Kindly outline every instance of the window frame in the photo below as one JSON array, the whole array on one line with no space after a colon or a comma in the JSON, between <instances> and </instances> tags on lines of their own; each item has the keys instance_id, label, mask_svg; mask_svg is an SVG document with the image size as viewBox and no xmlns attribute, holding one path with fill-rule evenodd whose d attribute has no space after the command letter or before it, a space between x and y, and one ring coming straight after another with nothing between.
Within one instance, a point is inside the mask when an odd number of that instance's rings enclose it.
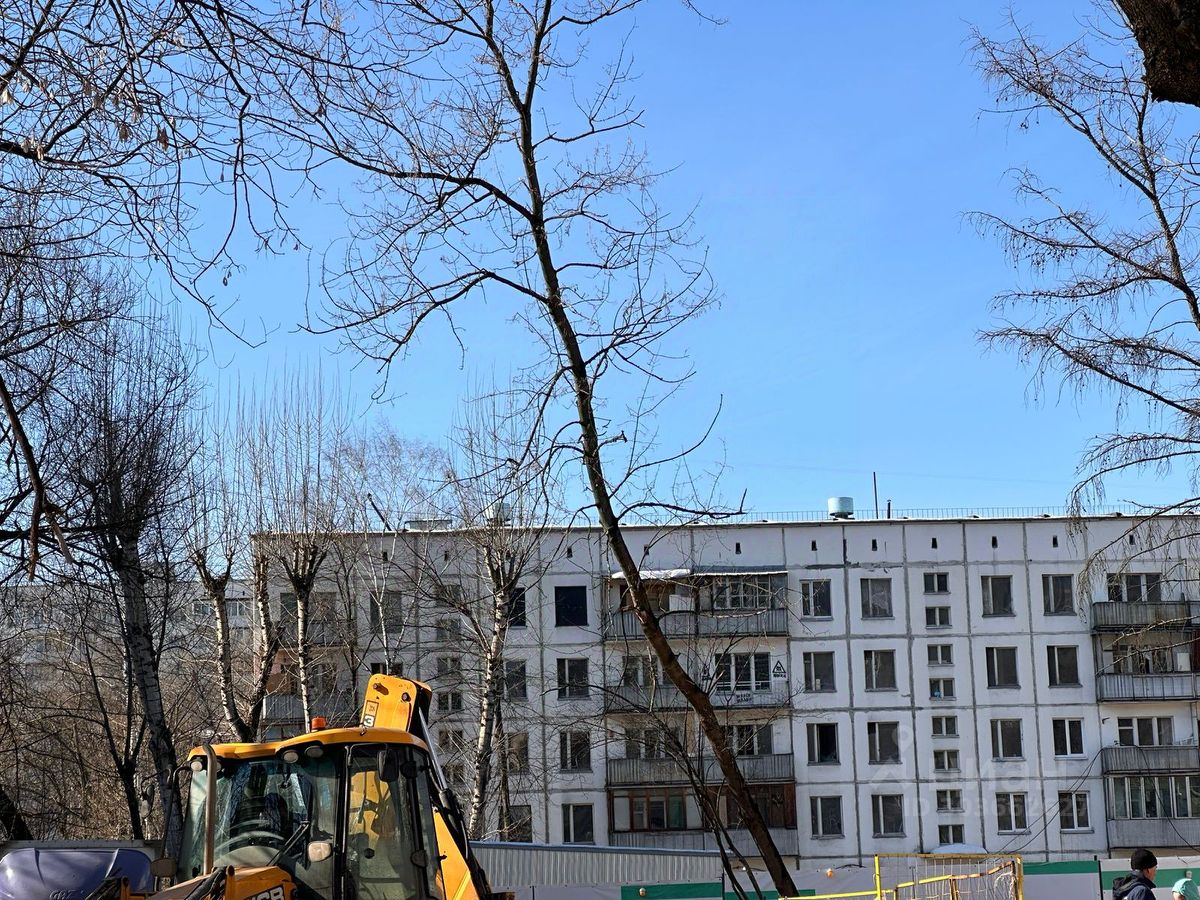
<instances>
[{"instance_id":1,"label":"window frame","mask_svg":"<svg viewBox=\"0 0 1200 900\"><path fill-rule=\"evenodd\" d=\"M892 577L863 577L859 578L861 599L861 615L864 620L887 619L894 619L894 600L892 590ZM875 610L882 610L886 608L886 612L876 612Z\"/></svg>"},{"instance_id":2,"label":"window frame","mask_svg":"<svg viewBox=\"0 0 1200 900\"><path fill-rule=\"evenodd\" d=\"M1079 649L1078 645L1047 645L1048 687L1081 687L1080 672ZM1063 665L1059 656L1064 653L1069 657L1073 657L1074 681L1063 681L1061 671Z\"/></svg>"},{"instance_id":3,"label":"window frame","mask_svg":"<svg viewBox=\"0 0 1200 900\"><path fill-rule=\"evenodd\" d=\"M991 689L1007 690L1020 688L1019 659L1018 648L1013 646L987 646L985 650L985 660L987 672L987 686ZM1004 653L1006 657L1011 654L1013 674L1014 679L1011 683L999 681L1001 670L999 653Z\"/></svg>"},{"instance_id":4,"label":"window frame","mask_svg":"<svg viewBox=\"0 0 1200 900\"><path fill-rule=\"evenodd\" d=\"M988 618L1001 617L1012 617L1016 615L1015 611L1012 585L1013 581L1013 575L981 575L982 617ZM1007 584L1007 609L996 610L994 584L998 582Z\"/></svg>"},{"instance_id":5,"label":"window frame","mask_svg":"<svg viewBox=\"0 0 1200 900\"><path fill-rule=\"evenodd\" d=\"M832 590L831 579L800 579L797 590L801 599L801 617L811 619L832 619ZM824 588L824 601L827 611L823 613L816 611L822 584Z\"/></svg>"},{"instance_id":6,"label":"window frame","mask_svg":"<svg viewBox=\"0 0 1200 900\"><path fill-rule=\"evenodd\" d=\"M837 795L810 796L810 829L812 838L816 840L841 838L845 837L845 826L842 808L842 797ZM825 805L831 802L836 804L837 832L826 831L824 827L825 821L824 817Z\"/></svg>"},{"instance_id":7,"label":"window frame","mask_svg":"<svg viewBox=\"0 0 1200 900\"><path fill-rule=\"evenodd\" d=\"M864 690L872 692L893 692L898 690L898 677L896 659L896 650L888 648L870 648L864 650ZM879 680L881 673L885 675L889 672L888 667L890 665L890 683L879 684ZM884 661L888 661L886 665L880 665Z\"/></svg>"},{"instance_id":8,"label":"window frame","mask_svg":"<svg viewBox=\"0 0 1200 900\"><path fill-rule=\"evenodd\" d=\"M872 794L872 821L873 837L878 838L905 837L904 794ZM899 810L892 810L897 813L899 818L899 831L883 831L887 823L887 811L884 806L890 801L894 801Z\"/></svg>"},{"instance_id":9,"label":"window frame","mask_svg":"<svg viewBox=\"0 0 1200 900\"><path fill-rule=\"evenodd\" d=\"M1024 834L1029 832L1028 819L1027 792L995 792L997 828L998 834ZM1006 828L1003 816L1006 812L1008 821Z\"/></svg>"},{"instance_id":10,"label":"window frame","mask_svg":"<svg viewBox=\"0 0 1200 900\"><path fill-rule=\"evenodd\" d=\"M568 585L554 585L554 592L555 627L587 627L589 623L588 598L588 586L584 584L570 584ZM582 592L582 598L574 597L574 592Z\"/></svg>"}]
</instances>

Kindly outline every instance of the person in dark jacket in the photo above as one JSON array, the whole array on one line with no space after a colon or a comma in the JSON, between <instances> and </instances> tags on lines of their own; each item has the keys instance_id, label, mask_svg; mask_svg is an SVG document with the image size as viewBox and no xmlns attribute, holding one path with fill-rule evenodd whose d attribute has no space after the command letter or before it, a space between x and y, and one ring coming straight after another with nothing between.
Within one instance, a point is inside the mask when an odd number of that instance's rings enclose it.
<instances>
[{"instance_id":1,"label":"person in dark jacket","mask_svg":"<svg viewBox=\"0 0 1200 900\"><path fill-rule=\"evenodd\" d=\"M1154 900L1153 890L1155 886L1153 879L1157 872L1158 864L1157 858L1150 850L1142 848L1134 851L1130 857L1131 873L1115 880L1113 890L1113 900Z\"/></svg>"}]
</instances>

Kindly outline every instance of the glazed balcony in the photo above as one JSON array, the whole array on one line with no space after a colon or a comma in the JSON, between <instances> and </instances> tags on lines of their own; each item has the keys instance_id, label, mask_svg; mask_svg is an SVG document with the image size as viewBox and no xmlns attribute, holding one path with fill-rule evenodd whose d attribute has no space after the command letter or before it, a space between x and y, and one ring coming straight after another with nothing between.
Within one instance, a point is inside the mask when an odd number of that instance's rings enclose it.
<instances>
[{"instance_id":1,"label":"glazed balcony","mask_svg":"<svg viewBox=\"0 0 1200 900\"><path fill-rule=\"evenodd\" d=\"M1121 774L1200 773L1200 746L1195 745L1143 746L1113 746L1101 748L1102 774Z\"/></svg>"},{"instance_id":2,"label":"glazed balcony","mask_svg":"<svg viewBox=\"0 0 1200 900\"><path fill-rule=\"evenodd\" d=\"M689 778L683 766L672 758L654 759L609 759L606 764L607 786L612 787L676 784L690 784ZM738 756L739 768L746 780L754 783L773 782L790 782L794 779L793 758L791 753L759 756ZM717 785L725 780L716 759L705 758L693 761L699 778L702 769L703 783Z\"/></svg>"},{"instance_id":3,"label":"glazed balcony","mask_svg":"<svg viewBox=\"0 0 1200 900\"><path fill-rule=\"evenodd\" d=\"M686 638L754 636L787 636L789 632L789 610L785 608L751 610L673 610L660 613L660 626L666 636ZM621 611L610 614L604 628L604 640L620 642L645 639L642 627L635 614L629 611Z\"/></svg>"},{"instance_id":4,"label":"glazed balcony","mask_svg":"<svg viewBox=\"0 0 1200 900\"><path fill-rule=\"evenodd\" d=\"M1194 601L1162 602L1106 602L1094 602L1091 607L1092 630L1119 632L1135 629L1154 627L1178 629L1200 629L1200 602Z\"/></svg>"},{"instance_id":5,"label":"glazed balcony","mask_svg":"<svg viewBox=\"0 0 1200 900\"><path fill-rule=\"evenodd\" d=\"M1097 700L1101 702L1118 702L1152 700L1200 700L1200 678L1194 673L1146 674L1100 673L1097 677L1096 688Z\"/></svg>"}]
</instances>

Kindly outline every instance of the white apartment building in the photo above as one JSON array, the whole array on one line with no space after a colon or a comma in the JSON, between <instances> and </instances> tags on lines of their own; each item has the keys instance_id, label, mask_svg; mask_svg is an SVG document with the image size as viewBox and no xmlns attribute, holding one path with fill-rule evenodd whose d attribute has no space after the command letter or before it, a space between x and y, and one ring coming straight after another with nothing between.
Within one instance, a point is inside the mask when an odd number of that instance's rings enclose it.
<instances>
[{"instance_id":1,"label":"white apartment building","mask_svg":"<svg viewBox=\"0 0 1200 900\"><path fill-rule=\"evenodd\" d=\"M788 856L842 863L963 843L1048 861L1117 853L1133 846L1191 849L1200 842L1200 602L1191 599L1197 572L1184 518L1145 526L1126 516L1093 517L1078 523L1057 515L930 517L745 522L670 529L639 527L626 532L660 607L662 626L720 711L779 848ZM685 770L665 749L669 731L695 753L693 769L740 850L753 852L680 694L660 676L631 613L621 611L621 578L595 530L577 528L548 532L515 601L505 654L506 692L503 716L514 816L528 840L638 847L701 848L716 846ZM477 713L470 693L471 641L438 598L448 589L471 592L478 578L473 552L462 533L450 527L372 535L368 559L350 580L358 649L348 657L329 641L322 657L343 715L351 683L345 660L355 659L357 686L386 659L436 689L433 728L452 775L470 783L455 755L473 743ZM299 728L285 678L267 707L281 731ZM416 561L437 564L432 583ZM333 586L319 587L333 604Z\"/></svg>"}]
</instances>

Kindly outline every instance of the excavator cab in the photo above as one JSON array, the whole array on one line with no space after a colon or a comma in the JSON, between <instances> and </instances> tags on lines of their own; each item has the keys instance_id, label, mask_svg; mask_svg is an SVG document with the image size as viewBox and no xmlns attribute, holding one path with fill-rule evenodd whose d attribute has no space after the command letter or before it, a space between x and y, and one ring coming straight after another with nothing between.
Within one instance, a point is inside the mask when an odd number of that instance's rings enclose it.
<instances>
[{"instance_id":1,"label":"excavator cab","mask_svg":"<svg viewBox=\"0 0 1200 900\"><path fill-rule=\"evenodd\" d=\"M190 882L217 869L249 870L276 867L291 877L296 900L444 900L429 773L431 763L426 750L415 745L355 740L339 743L326 740L285 747L266 757L230 758L216 753L199 758L190 782L177 881ZM330 731L328 738L359 737L357 729L347 735ZM206 823L210 808L214 825L210 837ZM211 841L211 863L205 859Z\"/></svg>"},{"instance_id":2,"label":"excavator cab","mask_svg":"<svg viewBox=\"0 0 1200 900\"><path fill-rule=\"evenodd\" d=\"M377 674L369 682L359 727L317 730L275 743L206 745L192 752L181 850L170 888L153 895L154 900L243 900L477 900L488 895L487 879L473 859L457 803L446 787L436 755L426 740L429 687L417 682Z\"/></svg>"}]
</instances>

